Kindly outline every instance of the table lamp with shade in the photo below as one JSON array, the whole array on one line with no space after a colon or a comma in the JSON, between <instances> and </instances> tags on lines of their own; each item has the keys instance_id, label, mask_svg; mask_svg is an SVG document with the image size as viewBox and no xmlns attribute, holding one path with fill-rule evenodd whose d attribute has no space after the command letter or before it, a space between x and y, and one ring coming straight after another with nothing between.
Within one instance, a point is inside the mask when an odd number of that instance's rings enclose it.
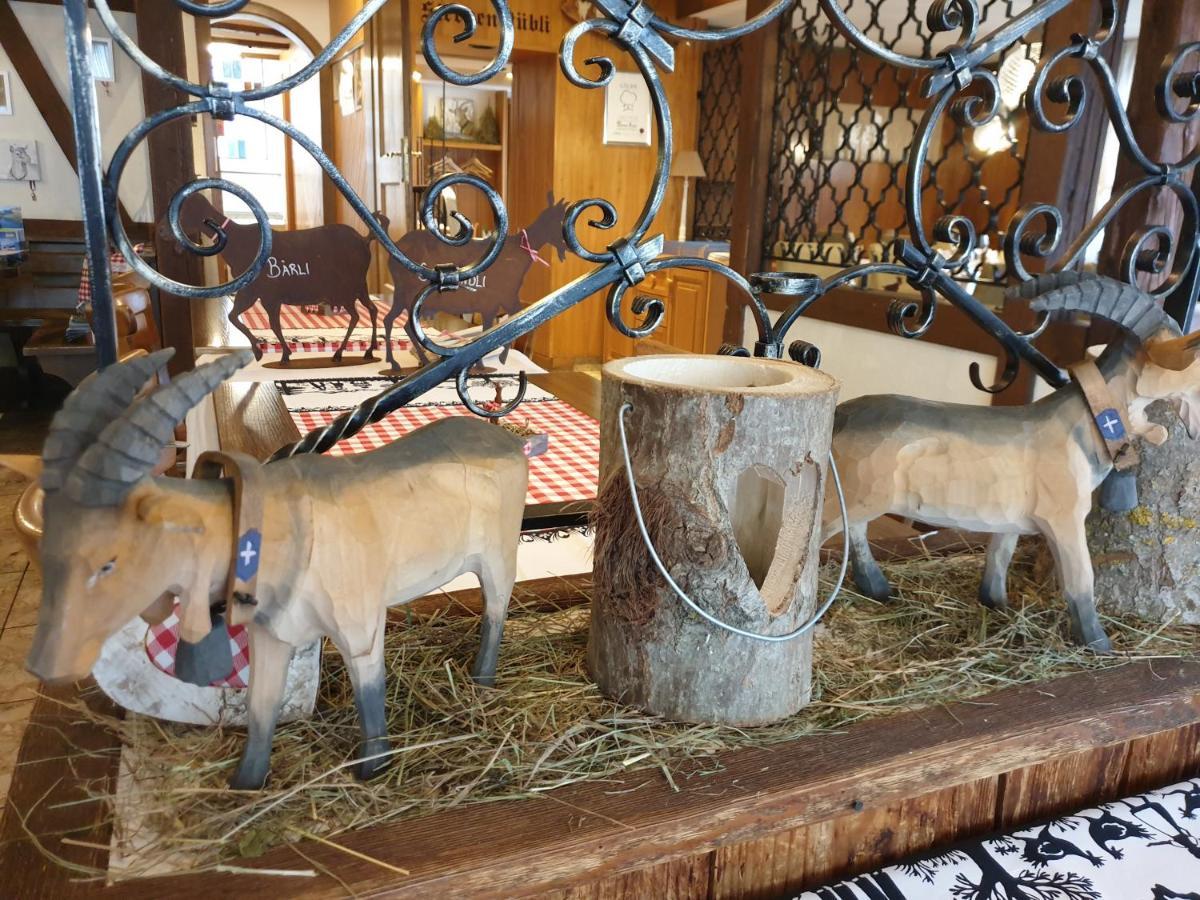
<instances>
[{"instance_id":1,"label":"table lamp with shade","mask_svg":"<svg viewBox=\"0 0 1200 900\"><path fill-rule=\"evenodd\" d=\"M705 178L706 174L701 158L696 150L683 150L676 154L673 160L670 172L670 177L677 177L683 180L679 231L678 240L683 241L688 240L689 206L690 181L694 178Z\"/></svg>"}]
</instances>

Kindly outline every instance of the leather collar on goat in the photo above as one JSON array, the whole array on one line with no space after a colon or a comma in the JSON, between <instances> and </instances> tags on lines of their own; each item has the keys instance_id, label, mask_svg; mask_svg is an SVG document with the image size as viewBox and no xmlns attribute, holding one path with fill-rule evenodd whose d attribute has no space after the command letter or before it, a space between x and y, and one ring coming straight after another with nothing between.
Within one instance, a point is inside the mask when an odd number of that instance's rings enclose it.
<instances>
[{"instance_id":1,"label":"leather collar on goat","mask_svg":"<svg viewBox=\"0 0 1200 900\"><path fill-rule=\"evenodd\" d=\"M232 562L227 581L225 602L230 615L234 604L256 606L256 585L262 549L263 493L261 483L261 462L245 454L211 451L203 453L198 459L193 470L193 477L211 479L227 477L233 481L233 532L234 541Z\"/></svg>"},{"instance_id":2,"label":"leather collar on goat","mask_svg":"<svg viewBox=\"0 0 1200 900\"><path fill-rule=\"evenodd\" d=\"M1069 367L1071 377L1080 387L1091 413L1094 424L1106 446L1114 466L1119 472L1136 467L1139 461L1139 455L1129 432L1127 411L1119 406L1095 362L1089 359Z\"/></svg>"}]
</instances>

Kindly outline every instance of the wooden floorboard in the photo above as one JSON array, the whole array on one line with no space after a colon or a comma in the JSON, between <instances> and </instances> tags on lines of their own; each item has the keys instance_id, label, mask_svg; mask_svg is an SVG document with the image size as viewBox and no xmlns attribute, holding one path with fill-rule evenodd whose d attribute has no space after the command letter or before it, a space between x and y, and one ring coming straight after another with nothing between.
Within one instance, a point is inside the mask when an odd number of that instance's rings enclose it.
<instances>
[{"instance_id":1,"label":"wooden floorboard","mask_svg":"<svg viewBox=\"0 0 1200 900\"><path fill-rule=\"evenodd\" d=\"M722 755L722 770L705 776L677 777L679 792L652 778L634 793L614 794L612 784L591 784L564 789L547 798L462 808L340 836L343 845L413 872L404 879L320 845L301 845L303 852L334 871L356 892L406 897L514 896L621 878L645 868L695 858L730 845L845 817L882 815L893 804L1090 751L1194 726L1200 719L1200 663L1172 661L1077 674L1046 683L1008 689L973 702L863 722L841 733L815 736L767 749L749 749ZM230 888L229 876L201 875L122 884L122 897L207 897ZM21 775L23 803L40 792L71 789L61 765ZM287 886L291 896L343 896L340 885L325 877ZM295 868L296 855L286 848L243 863L252 867ZM277 879L238 875L240 892L279 891ZM7 844L0 853L1 869L33 858ZM12 838L12 816L5 816L5 838ZM89 892L87 885L73 887L72 894Z\"/></svg>"}]
</instances>

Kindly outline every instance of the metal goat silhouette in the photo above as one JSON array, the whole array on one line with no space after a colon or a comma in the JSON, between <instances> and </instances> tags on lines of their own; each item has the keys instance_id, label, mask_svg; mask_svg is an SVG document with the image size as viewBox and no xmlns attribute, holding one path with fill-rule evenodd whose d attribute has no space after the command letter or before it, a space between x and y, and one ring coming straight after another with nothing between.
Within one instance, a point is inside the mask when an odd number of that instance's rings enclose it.
<instances>
[{"instance_id":1,"label":"metal goat silhouette","mask_svg":"<svg viewBox=\"0 0 1200 900\"><path fill-rule=\"evenodd\" d=\"M458 315L480 314L485 332L500 317L520 310L519 290L534 261L549 264L539 256L539 250L549 245L555 249L561 262L565 260L566 242L563 230L568 205L549 194L549 206L527 227L505 238L500 254L486 273L463 283L460 290L422 294L429 283L392 260L390 268L395 289L391 308L384 320L387 360L398 371L390 339L392 326L403 311L409 313L404 327L423 366L429 361L425 350L429 346L418 321L421 316L441 312ZM428 229L408 233L396 242L401 250L412 259L428 263L462 265L480 257L493 238L464 242L457 246L448 246L443 238Z\"/></svg>"},{"instance_id":2,"label":"metal goat silhouette","mask_svg":"<svg viewBox=\"0 0 1200 900\"><path fill-rule=\"evenodd\" d=\"M372 360L377 346L377 309L370 296L367 283L373 233L363 236L346 224L329 224L313 228L290 231L272 231L272 252L258 277L237 291L228 319L249 340L256 358L262 359L261 343L240 318L260 300L267 313L271 327L282 348L282 362L287 364L291 353L281 329L280 313L282 305L301 306L323 303L351 314L346 333L333 358L339 363L359 319L357 302L367 309L372 329L371 342L363 358ZM203 233L215 238L215 249L236 272L252 265L260 248L261 234L258 225L234 223L201 194L192 194L183 201L179 221L184 234L195 243ZM387 217L378 217L385 231L388 225ZM158 228L167 230L165 219Z\"/></svg>"}]
</instances>

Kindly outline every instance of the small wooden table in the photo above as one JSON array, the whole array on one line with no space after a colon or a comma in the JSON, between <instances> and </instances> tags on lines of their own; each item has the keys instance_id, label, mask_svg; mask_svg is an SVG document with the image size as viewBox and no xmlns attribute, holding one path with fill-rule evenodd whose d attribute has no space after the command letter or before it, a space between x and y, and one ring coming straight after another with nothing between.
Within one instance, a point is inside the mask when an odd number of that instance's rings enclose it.
<instances>
[{"instance_id":1,"label":"small wooden table","mask_svg":"<svg viewBox=\"0 0 1200 900\"><path fill-rule=\"evenodd\" d=\"M279 390L270 382L227 382L218 387L213 397L219 444L222 450L240 452L264 460L281 447L297 441L302 437L285 405ZM600 416L600 382L591 376L577 372L553 372L529 375L529 382L553 394L572 407L596 419ZM574 501L530 505L526 507L524 529L541 531L576 526L586 521L588 513L584 504Z\"/></svg>"},{"instance_id":2,"label":"small wooden table","mask_svg":"<svg viewBox=\"0 0 1200 900\"><path fill-rule=\"evenodd\" d=\"M65 337L67 325L60 323L46 323L37 329L24 347L24 355L36 359L43 372L56 376L75 387L98 367L94 341L91 334L76 342L68 342Z\"/></svg>"}]
</instances>

